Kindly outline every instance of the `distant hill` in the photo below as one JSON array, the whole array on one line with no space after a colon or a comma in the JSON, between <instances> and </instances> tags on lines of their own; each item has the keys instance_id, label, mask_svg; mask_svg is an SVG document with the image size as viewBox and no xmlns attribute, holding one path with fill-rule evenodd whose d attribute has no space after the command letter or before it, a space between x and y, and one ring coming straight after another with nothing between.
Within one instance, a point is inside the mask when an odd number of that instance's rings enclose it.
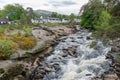
<instances>
[{"instance_id":1,"label":"distant hill","mask_svg":"<svg viewBox=\"0 0 120 80\"><path fill-rule=\"evenodd\" d=\"M34 12L36 15L43 14L45 16L51 16L52 12L51 11L41 10L34 10Z\"/></svg>"}]
</instances>

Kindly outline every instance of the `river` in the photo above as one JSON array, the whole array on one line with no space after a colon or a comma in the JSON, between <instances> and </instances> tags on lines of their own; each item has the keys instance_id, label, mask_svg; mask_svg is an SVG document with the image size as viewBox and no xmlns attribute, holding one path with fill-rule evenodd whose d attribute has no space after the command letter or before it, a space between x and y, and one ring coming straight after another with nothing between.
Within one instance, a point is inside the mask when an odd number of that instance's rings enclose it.
<instances>
[{"instance_id":1,"label":"river","mask_svg":"<svg viewBox=\"0 0 120 80\"><path fill-rule=\"evenodd\" d=\"M48 57L41 63L45 65L42 67L48 66L51 70L44 75L45 76L39 79L34 79L37 80L90 80L94 77L102 77L106 71L108 71L110 68L109 63L110 65L111 61L106 59L105 56L111 49L111 47L107 46L103 46L102 42L98 41L94 48L90 48L90 44L94 41L97 41L91 37L92 33L92 32L89 31L85 29L82 30L74 34L67 36L61 38L61 42L59 42L58 46L57 44L51 56ZM36 70L38 70L37 68Z\"/></svg>"}]
</instances>

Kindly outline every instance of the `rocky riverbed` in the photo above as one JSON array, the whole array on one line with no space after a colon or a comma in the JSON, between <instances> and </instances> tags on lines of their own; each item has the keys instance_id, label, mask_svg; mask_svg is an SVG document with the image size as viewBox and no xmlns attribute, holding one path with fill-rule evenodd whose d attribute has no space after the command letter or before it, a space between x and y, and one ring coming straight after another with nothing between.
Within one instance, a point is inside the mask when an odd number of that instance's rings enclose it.
<instances>
[{"instance_id":1,"label":"rocky riverbed","mask_svg":"<svg viewBox=\"0 0 120 80\"><path fill-rule=\"evenodd\" d=\"M34 69L39 65L38 60L39 62L41 61L46 57L52 54L49 54L53 51L54 45L55 45L59 42L59 38L66 35L72 34L74 31L74 29L72 28L62 26L60 27L34 27L32 31L33 36L37 39L37 44L33 49L27 50L18 50L16 53L12 54L9 60L6 60L0 61L0 80L29 80L29 77Z\"/></svg>"},{"instance_id":2,"label":"rocky riverbed","mask_svg":"<svg viewBox=\"0 0 120 80\"><path fill-rule=\"evenodd\" d=\"M118 78L114 71L114 67L113 69L110 65L112 64L112 59L105 59L108 58L104 56L108 55L109 51L111 51L111 46L104 46L101 41L97 40L97 41L93 39L94 38L90 35L93 34L87 30L83 29L79 32L68 36L62 37L59 43L54 49L54 50L50 56L45 58L42 62L38 60L43 57L41 57L38 59L37 60L39 64L33 71L32 74L29 79L32 80L118 80ZM91 49L90 46L93 41L96 41L96 45L94 45Z\"/></svg>"}]
</instances>

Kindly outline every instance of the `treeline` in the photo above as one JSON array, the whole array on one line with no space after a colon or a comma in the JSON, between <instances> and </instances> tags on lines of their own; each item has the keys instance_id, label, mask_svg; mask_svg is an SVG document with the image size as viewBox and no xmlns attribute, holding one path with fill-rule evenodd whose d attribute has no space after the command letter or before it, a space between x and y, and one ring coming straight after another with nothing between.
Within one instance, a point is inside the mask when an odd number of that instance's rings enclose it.
<instances>
[{"instance_id":1,"label":"treeline","mask_svg":"<svg viewBox=\"0 0 120 80\"><path fill-rule=\"evenodd\" d=\"M95 30L95 35L96 37L109 38L116 38L120 37L120 0L89 0L89 2L82 7L80 13L81 11L82 16L81 14L81 23L80 23L83 27Z\"/></svg>"},{"instance_id":2,"label":"treeline","mask_svg":"<svg viewBox=\"0 0 120 80\"><path fill-rule=\"evenodd\" d=\"M32 8L30 8L27 10L24 9L21 5L17 4L11 5L13 4L9 4L7 5L1 10L0 11L0 18L6 18L7 17L10 21L14 21L19 24L31 24L31 20L34 16L35 17L34 13Z\"/></svg>"}]
</instances>

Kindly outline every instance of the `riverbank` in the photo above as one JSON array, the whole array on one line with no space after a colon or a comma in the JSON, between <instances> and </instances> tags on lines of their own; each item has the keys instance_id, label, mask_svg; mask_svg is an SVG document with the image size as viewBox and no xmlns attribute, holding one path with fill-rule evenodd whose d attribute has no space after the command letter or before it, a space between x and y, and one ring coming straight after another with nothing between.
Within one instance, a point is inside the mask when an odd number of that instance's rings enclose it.
<instances>
[{"instance_id":1,"label":"riverbank","mask_svg":"<svg viewBox=\"0 0 120 80\"><path fill-rule=\"evenodd\" d=\"M32 29L32 33L34 37L35 37L37 41L37 45L33 48L28 50L19 50L15 53L11 55L9 60L1 60L0 63L1 78L0 79L3 80L12 80L10 79L14 80L18 79L19 80L28 80L28 78L31 73L31 71L39 65L38 60L43 60L46 56L50 55L50 52L53 51L54 44L55 46L59 40L60 37L65 36L71 34L75 32L73 28L65 27L66 26L62 26L60 27L35 27Z\"/></svg>"}]
</instances>

